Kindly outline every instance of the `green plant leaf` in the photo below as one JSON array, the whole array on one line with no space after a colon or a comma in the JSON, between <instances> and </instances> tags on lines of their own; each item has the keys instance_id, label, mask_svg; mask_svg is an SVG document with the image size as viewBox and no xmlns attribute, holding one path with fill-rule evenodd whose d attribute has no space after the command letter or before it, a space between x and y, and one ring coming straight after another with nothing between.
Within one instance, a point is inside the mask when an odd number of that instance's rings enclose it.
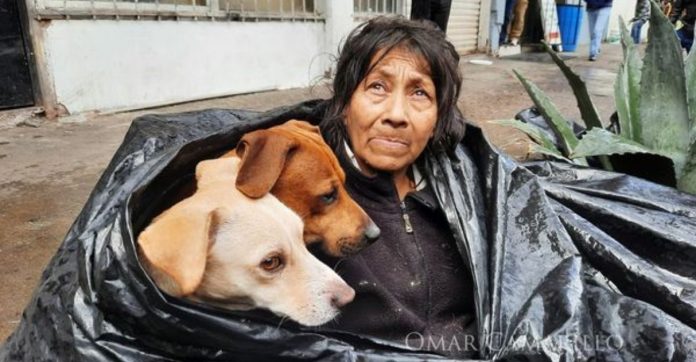
<instances>
[{"instance_id":1,"label":"green plant leaf","mask_svg":"<svg viewBox=\"0 0 696 362\"><path fill-rule=\"evenodd\" d=\"M523 132L528 135L531 139L539 145L546 148L551 149L556 149L554 142L548 135L545 131L538 127L534 125L516 120L495 120L497 121L492 121L492 123L504 126L508 126L513 127ZM557 153L562 156L559 150Z\"/></svg>"},{"instance_id":2,"label":"green plant leaf","mask_svg":"<svg viewBox=\"0 0 696 362\"><path fill-rule=\"evenodd\" d=\"M619 20L621 35L621 41L624 57L626 56L628 49L635 49L635 44L626 25L623 17L619 15Z\"/></svg>"},{"instance_id":3,"label":"green plant leaf","mask_svg":"<svg viewBox=\"0 0 696 362\"><path fill-rule=\"evenodd\" d=\"M587 132L580 141L570 158L604 155L609 155L631 153L640 153L659 154L642 145L606 130L599 128L594 128Z\"/></svg>"},{"instance_id":4,"label":"green plant leaf","mask_svg":"<svg viewBox=\"0 0 696 362\"><path fill-rule=\"evenodd\" d=\"M515 70L513 71L523 85L535 104L539 111L549 123L556 136L561 142L561 151L564 156L571 154L578 141L569 124L557 108L545 94L534 84L525 78Z\"/></svg>"},{"instance_id":5,"label":"green plant leaf","mask_svg":"<svg viewBox=\"0 0 696 362\"><path fill-rule=\"evenodd\" d=\"M690 138L692 151L696 140L696 50L689 53L689 54L685 63L686 88L687 92L687 99L689 112L690 128ZM696 156L693 152L692 157Z\"/></svg>"},{"instance_id":6,"label":"green plant leaf","mask_svg":"<svg viewBox=\"0 0 696 362\"><path fill-rule=\"evenodd\" d=\"M581 116L585 124L588 129L596 127L602 128L603 127L598 113L590 97L585 84L583 80L569 68L561 58L551 49L547 43L542 41L544 48L561 70L567 79L573 91L577 101L578 107L581 113Z\"/></svg>"},{"instance_id":7,"label":"green plant leaf","mask_svg":"<svg viewBox=\"0 0 696 362\"><path fill-rule=\"evenodd\" d=\"M530 147L530 152L532 153L545 155L558 160L570 163L575 163L569 159L565 157L555 148L549 148L536 144L532 144ZM574 162L581 164L586 166L586 163L580 162Z\"/></svg>"},{"instance_id":8,"label":"green plant leaf","mask_svg":"<svg viewBox=\"0 0 696 362\"><path fill-rule=\"evenodd\" d=\"M641 69L643 64L635 45L622 18L620 18L620 22L623 48L624 52L624 60L619 69L614 85L615 102L620 126L620 134L626 138L633 140L638 140L640 132L640 118L639 114Z\"/></svg>"},{"instance_id":9,"label":"green plant leaf","mask_svg":"<svg viewBox=\"0 0 696 362\"><path fill-rule=\"evenodd\" d=\"M641 82L640 115L641 127L638 141L649 148L672 159L675 166L675 174L679 180L685 164L689 145L690 134L686 96L686 90L682 52L672 25L656 4L651 1L651 13L648 45L644 59Z\"/></svg>"},{"instance_id":10,"label":"green plant leaf","mask_svg":"<svg viewBox=\"0 0 696 362\"><path fill-rule=\"evenodd\" d=\"M685 66L687 95L690 124L690 143L688 157L682 174L678 181L678 189L695 194L696 194L696 51L691 51L688 56Z\"/></svg>"},{"instance_id":11,"label":"green plant leaf","mask_svg":"<svg viewBox=\"0 0 696 362\"><path fill-rule=\"evenodd\" d=\"M692 157L687 163L681 176L677 182L677 188L682 191L688 192L696 195L696 158Z\"/></svg>"},{"instance_id":12,"label":"green plant leaf","mask_svg":"<svg viewBox=\"0 0 696 362\"><path fill-rule=\"evenodd\" d=\"M570 163L574 163L569 158L564 157L560 150L557 149L555 143L547 133L546 131L534 125L515 120L497 120L491 122L499 125L513 127L527 134L535 143L530 146L529 151L530 153L534 153L546 155L556 159ZM578 163L586 165L585 160L582 160Z\"/></svg>"}]
</instances>

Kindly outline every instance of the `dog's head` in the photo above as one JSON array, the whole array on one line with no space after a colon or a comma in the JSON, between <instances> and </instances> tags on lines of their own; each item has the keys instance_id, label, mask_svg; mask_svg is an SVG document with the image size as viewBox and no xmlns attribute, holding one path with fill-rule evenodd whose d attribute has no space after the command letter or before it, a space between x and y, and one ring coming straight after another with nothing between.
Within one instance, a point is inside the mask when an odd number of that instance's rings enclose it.
<instances>
[{"instance_id":1,"label":"dog's head","mask_svg":"<svg viewBox=\"0 0 696 362\"><path fill-rule=\"evenodd\" d=\"M304 222L304 238L306 243L322 242L323 250L333 256L345 256L353 254L375 241L379 236L380 230L369 217L348 194L344 186L345 175L336 157L321 136L318 128L307 123L293 120L282 125L249 133L242 138L236 149L237 156L243 158L236 184L238 190L252 198L258 198L270 192L299 215Z\"/></svg>"},{"instance_id":2,"label":"dog's head","mask_svg":"<svg viewBox=\"0 0 696 362\"><path fill-rule=\"evenodd\" d=\"M194 195L176 204L159 216L139 235L138 242L141 259L146 269L157 285L169 295L189 298L231 309L266 308L277 314L286 316L302 324L312 326L323 324L334 318L339 312L338 308L350 302L355 292L332 270L309 253L302 239L303 222L294 212L271 195L252 200L236 190L230 191L230 185L234 183L239 160L233 157L200 162L196 171L198 189Z\"/></svg>"}]
</instances>

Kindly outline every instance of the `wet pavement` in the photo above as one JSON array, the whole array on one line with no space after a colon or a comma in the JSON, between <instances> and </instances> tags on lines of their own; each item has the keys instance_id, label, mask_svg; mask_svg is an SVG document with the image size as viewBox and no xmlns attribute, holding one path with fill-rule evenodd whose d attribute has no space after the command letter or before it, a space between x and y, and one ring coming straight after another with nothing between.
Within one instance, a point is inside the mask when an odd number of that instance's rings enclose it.
<instances>
[{"instance_id":1,"label":"wet pavement","mask_svg":"<svg viewBox=\"0 0 696 362\"><path fill-rule=\"evenodd\" d=\"M4 340L16 326L44 267L52 256L87 199L94 185L120 143L131 121L139 115L150 113L169 113L211 108L239 108L264 110L309 99L326 97L330 92L324 84L308 88L268 92L215 99L141 111L105 115L85 114L65 117L57 121L46 121L32 116L33 108L0 112L0 226L0 321L0 342ZM527 158L527 138L517 132L488 124L489 120L513 118L517 112L533 104L513 74L515 68L546 92L569 119L580 119L571 91L557 67L544 55L534 54L509 59L489 58L482 54L462 57L461 68L464 80L459 106L468 120L483 127L491 141L517 158ZM598 62L589 62L583 50L566 61L586 82L602 119L607 121L613 110L613 83L621 58L620 45L605 45ZM471 59L489 59L493 65L470 64Z\"/></svg>"}]
</instances>

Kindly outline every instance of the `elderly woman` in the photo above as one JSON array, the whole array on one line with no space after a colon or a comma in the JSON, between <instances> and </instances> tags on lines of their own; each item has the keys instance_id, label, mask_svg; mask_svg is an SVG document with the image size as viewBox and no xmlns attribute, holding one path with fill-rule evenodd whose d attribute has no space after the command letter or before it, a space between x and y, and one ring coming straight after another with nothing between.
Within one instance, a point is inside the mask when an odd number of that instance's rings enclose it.
<instances>
[{"instance_id":1,"label":"elderly woman","mask_svg":"<svg viewBox=\"0 0 696 362\"><path fill-rule=\"evenodd\" d=\"M519 358L546 356L549 360L638 359L637 355L666 357L673 352L695 359L696 332L680 323L689 321L692 304L661 286L684 286L674 276L689 260L673 254L665 264L659 251L637 255L630 252L633 228L646 229L636 235L648 235L649 225L663 218L670 225L691 225L687 215L696 215L686 196L636 179L625 179L625 188L612 181L617 175L577 169L567 164L517 165L496 154L473 127L464 139L464 124L456 106L461 80L457 67L459 57L442 32L426 24L398 19L375 18L362 25L348 36L337 65L333 94L322 116L321 127L346 172L347 189L383 231L380 240L356 256L341 261L327 260L356 291L356 297L332 327L375 337L452 357ZM646 205L642 195L654 192L666 196L677 209L651 210L651 222L615 218L618 209L630 213L624 203ZM671 269L648 276L649 264ZM676 245L672 236L662 235L659 244ZM595 189L611 193L597 204ZM678 309L667 301L678 298ZM624 263L646 267L627 269Z\"/></svg>"},{"instance_id":2,"label":"elderly woman","mask_svg":"<svg viewBox=\"0 0 696 362\"><path fill-rule=\"evenodd\" d=\"M326 138L333 147L345 171L347 190L383 231L380 241L358 255L337 264L337 271L356 291L356 298L345 310L337 323L340 328L404 343L420 344L421 340L458 340L463 353L465 340L473 347L476 326L471 274L464 255L459 253L452 233L423 170L422 155L430 149L452 150L463 137L465 126L456 105L461 83L458 65L459 56L440 30L429 24L398 19L377 18L356 29L348 36L337 64L333 95L321 126ZM471 356L476 351L472 349L463 355Z\"/></svg>"}]
</instances>

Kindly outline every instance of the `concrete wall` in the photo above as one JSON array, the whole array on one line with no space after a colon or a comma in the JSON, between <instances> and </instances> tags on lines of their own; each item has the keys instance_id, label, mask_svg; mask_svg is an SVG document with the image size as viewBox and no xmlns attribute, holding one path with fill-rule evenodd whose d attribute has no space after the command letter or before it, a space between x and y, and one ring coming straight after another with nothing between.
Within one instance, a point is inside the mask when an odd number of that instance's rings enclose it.
<instances>
[{"instance_id":1,"label":"concrete wall","mask_svg":"<svg viewBox=\"0 0 696 362\"><path fill-rule=\"evenodd\" d=\"M613 2L612 13L608 28L607 37L609 40L620 39L620 35L619 16L621 16L630 30L631 26L632 25L627 23L634 17L635 12L636 0L614 0ZM646 23L641 30L641 41L647 41L647 30L650 25Z\"/></svg>"},{"instance_id":2,"label":"concrete wall","mask_svg":"<svg viewBox=\"0 0 696 362\"><path fill-rule=\"evenodd\" d=\"M57 102L65 106L70 113L97 110L131 109L255 91L307 86L321 77L327 65L328 57L324 51L325 37L325 24L321 22L243 22L167 21L59 20L51 22L46 30L44 41L47 68L52 77Z\"/></svg>"}]
</instances>

